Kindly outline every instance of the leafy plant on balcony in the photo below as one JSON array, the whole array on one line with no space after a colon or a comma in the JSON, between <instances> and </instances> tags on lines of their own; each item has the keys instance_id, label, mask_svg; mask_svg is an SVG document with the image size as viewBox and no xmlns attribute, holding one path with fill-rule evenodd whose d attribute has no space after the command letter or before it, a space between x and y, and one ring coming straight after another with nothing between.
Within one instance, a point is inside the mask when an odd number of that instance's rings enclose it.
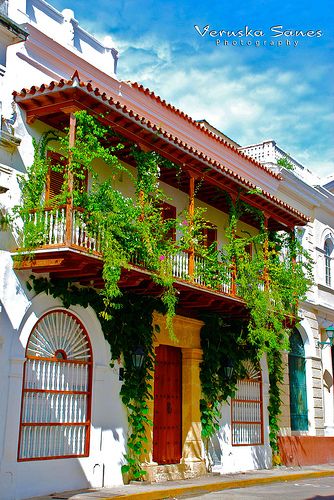
<instances>
[{"instance_id":1,"label":"leafy plant on balcony","mask_svg":"<svg viewBox=\"0 0 334 500\"><path fill-rule=\"evenodd\" d=\"M45 242L45 224L38 216L51 208L46 205L44 196L46 179L49 168L61 173L64 168L63 162L67 163L61 192L52 199L52 210L56 210L58 206L66 203L72 208L79 205L84 210L81 217L88 234L100 233L103 259L103 275L105 287L99 294L89 287L82 291L66 282L59 283L33 279L33 285L36 291L43 291L61 299L67 308L70 304L92 305L99 316L105 336L111 346L113 360L122 354L125 366L124 381L121 392L122 399L127 407L129 428L127 462L124 470L137 479L143 476L140 460L145 450L145 426L149 424L147 402L151 395L150 379L154 361L152 333L152 303L155 310L161 309L165 314L168 329L173 336L173 320L177 299L173 285L172 260L173 256L191 242L195 247L197 228L200 223L200 216L196 211L191 221L185 221L182 215L175 220L162 224L162 212L161 203L166 199L159 189L159 162L167 162L155 153L142 151L134 146L131 151L137 166L137 176L118 159L115 153L124 145L108 146L108 140L116 134L85 113L76 113L77 126L75 146L70 146L68 134L59 138L55 149L64 156L58 164L52 164L47 158L46 151L53 134L46 133L39 142L35 142L35 157L26 179L22 180L23 204L17 211L24 219L24 244L29 249L34 249ZM144 266L151 274L153 280L162 286L162 293L159 299L138 298L122 293L118 285L122 268L128 268L131 263ZM134 373L131 363L131 352L137 339L147 354L144 368L139 373ZM128 177L136 194L136 202L130 197L125 196L118 188L120 174ZM93 171L101 159L110 169L109 179L99 184ZM88 171L92 179L92 187L89 196L80 189L80 183L86 176ZM180 236L179 247L167 236L171 229L178 230ZM33 209L36 216L30 217Z\"/></svg>"},{"instance_id":2,"label":"leafy plant on balcony","mask_svg":"<svg viewBox=\"0 0 334 500\"><path fill-rule=\"evenodd\" d=\"M203 361L201 367L201 377L203 392L201 403L203 437L208 444L210 438L217 432L221 415L219 406L233 396L240 365L246 351L249 358L256 362L266 353L268 363L270 387L269 392L269 402L270 442L274 455L278 454L277 437L279 429L279 417L281 410L280 385L283 380L283 372L282 351L289 349L289 334L294 323L299 301L303 299L311 283L311 263L310 258L292 233L266 231L262 221L259 235L236 238L238 220L245 210L249 212L253 209L237 199L234 205L230 199L230 222L227 230L228 244L225 249L228 260L237 271L236 277L237 293L246 303L249 317L247 323L241 325L231 324L231 318L215 316L205 319L206 323L201 332L201 338L203 346ZM232 360L235 369L231 380L224 379L222 368L226 359ZM255 253L251 256L247 250L251 243ZM255 215L261 218L261 213L256 210Z\"/></svg>"}]
</instances>

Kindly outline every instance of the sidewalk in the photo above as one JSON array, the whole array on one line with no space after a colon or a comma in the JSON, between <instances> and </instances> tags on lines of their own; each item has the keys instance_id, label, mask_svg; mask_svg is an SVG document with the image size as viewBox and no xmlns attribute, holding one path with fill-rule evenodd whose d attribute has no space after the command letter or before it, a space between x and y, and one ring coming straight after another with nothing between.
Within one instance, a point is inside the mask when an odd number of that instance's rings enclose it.
<instances>
[{"instance_id":1,"label":"sidewalk","mask_svg":"<svg viewBox=\"0 0 334 500\"><path fill-rule=\"evenodd\" d=\"M292 481L319 477L334 476L334 464L319 465L300 467L282 467L266 470L254 471L221 475L209 474L206 476L194 479L151 484L143 483L133 484L109 488L101 488L71 491L60 493L54 493L49 495L27 499L28 500L114 500L135 499L150 500L176 498L180 498L196 494L200 494L227 489L239 488L248 486L278 482Z\"/></svg>"}]
</instances>

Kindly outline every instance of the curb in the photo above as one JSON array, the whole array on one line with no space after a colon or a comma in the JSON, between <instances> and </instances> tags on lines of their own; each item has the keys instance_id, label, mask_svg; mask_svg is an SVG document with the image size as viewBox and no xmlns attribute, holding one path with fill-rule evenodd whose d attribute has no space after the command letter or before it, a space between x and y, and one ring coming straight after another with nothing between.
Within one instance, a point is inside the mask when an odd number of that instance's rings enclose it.
<instances>
[{"instance_id":1,"label":"curb","mask_svg":"<svg viewBox=\"0 0 334 500\"><path fill-rule=\"evenodd\" d=\"M131 493L127 494L125 491L122 495L117 495L110 497L105 497L100 500L121 500L125 498L137 499L154 500L165 499L177 495L196 494L205 494L205 493L229 489L243 488L256 485L305 479L334 476L334 470L325 470L321 471L313 471L298 473L294 473L276 476L246 479L242 480L224 481L199 485L191 485L182 487L174 487L152 491L145 491L137 493Z\"/></svg>"}]
</instances>

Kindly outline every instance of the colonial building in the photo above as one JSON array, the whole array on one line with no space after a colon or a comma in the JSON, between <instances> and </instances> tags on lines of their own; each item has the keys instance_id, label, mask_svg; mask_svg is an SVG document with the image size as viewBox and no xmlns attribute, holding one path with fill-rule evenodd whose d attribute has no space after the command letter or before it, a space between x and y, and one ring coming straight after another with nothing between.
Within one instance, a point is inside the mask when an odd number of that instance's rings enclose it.
<instances>
[{"instance_id":1,"label":"colonial building","mask_svg":"<svg viewBox=\"0 0 334 500\"><path fill-rule=\"evenodd\" d=\"M217 269L210 275L209 261L196 250L201 246L222 252L227 244L226 229L229 224L229 202L241 201L247 209L234 229L234 239L259 234L259 215L266 230L292 232L296 226L303 227L308 220L303 203L289 204L280 189L283 176L241 152L233 142L194 120L139 84L120 81L116 75L117 52L108 39L105 46L79 27L72 11L58 12L42 0L9 2L5 24L17 30L18 44L7 47L6 72L2 78L3 115L11 127L11 145L0 143L2 192L0 201L3 214L0 279L1 320L0 489L4 499L19 499L61 489L122 484L121 468L127 448L128 434L126 410L119 397L126 363L123 357L110 366L112 355L98 316L91 305L65 305L62 298L28 288L29 276L75 281L80 290L103 290L107 279L104 273L103 230L89 231L89 221L82 207L74 202L75 180L72 176L73 153L78 133L77 112L84 111L109 130L100 140L101 147L112 145L119 170L111 170L106 159L94 156L91 170L82 172L79 192L88 193L96 181L111 180L120 196L142 209L138 219L145 220L145 209L141 189L136 189L139 173L138 152L153 152L158 159L159 187L166 197L161 209L161 225L170 229L164 233L170 244L171 255L161 255L161 265L166 265L177 298L176 315L173 319L174 337L169 334L165 316L157 311L153 314L155 366L152 372L152 397L147 409L154 425L147 429L147 444L142 460L150 480L190 477L205 473L206 467L200 420L200 366L202 354L200 333L204 314L220 314L232 320L247 318L246 304L238 293L237 272L233 258L218 267L225 280L217 281ZM245 370L231 404L223 406L219 432L211 448L214 469L223 473L271 466L268 414L268 370L265 355L257 365L245 361ZM70 133L66 152L58 143L43 156L49 161L41 196L29 212L29 216L8 226L6 217L20 201L20 175L25 176L36 159L36 149L46 137L63 137L66 127ZM146 260L141 258L139 245L121 270L118 285L122 292L149 298L162 296L162 287ZM170 222L177 216L184 227L192 226L196 209L203 209L206 222L199 245L190 237L188 248L179 249L181 230ZM268 287L266 269L262 269L256 287ZM66 185L65 203L53 203ZM33 252L29 251L27 240L33 233L35 240ZM133 345L133 354L141 357L141 352ZM248 256L256 249L248 248Z\"/></svg>"},{"instance_id":2,"label":"colonial building","mask_svg":"<svg viewBox=\"0 0 334 500\"><path fill-rule=\"evenodd\" d=\"M261 143L241 148L247 154L281 174L283 179L279 186L279 196L309 216L311 221L298 231L300 240L313 259L313 285L308 292L306 300L300 304L299 314L300 320L291 338L291 351L286 356L286 373L283 412L281 422L281 446L283 459L287 465L294 464L327 463L333 460L334 397L333 388L333 349L331 341L328 337L332 332L334 319L333 244L333 215L334 207L333 184L330 177L321 179L295 160L272 140L268 140ZM281 159L285 167L279 165Z\"/></svg>"}]
</instances>

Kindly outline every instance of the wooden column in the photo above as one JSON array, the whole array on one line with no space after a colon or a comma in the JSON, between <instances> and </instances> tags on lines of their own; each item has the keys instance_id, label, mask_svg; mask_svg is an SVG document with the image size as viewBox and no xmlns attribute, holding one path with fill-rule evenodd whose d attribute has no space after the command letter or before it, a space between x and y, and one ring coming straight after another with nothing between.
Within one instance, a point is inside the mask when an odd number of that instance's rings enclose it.
<instances>
[{"instance_id":1,"label":"wooden column","mask_svg":"<svg viewBox=\"0 0 334 500\"><path fill-rule=\"evenodd\" d=\"M231 269L231 278L230 293L233 297L237 295L237 282L236 284L237 278L237 274L236 259L234 254L231 258L230 271ZM231 200L234 206L236 204L237 196L235 193L229 195L231 196ZM233 241L236 237L236 231L233 227L231 237Z\"/></svg>"},{"instance_id":2,"label":"wooden column","mask_svg":"<svg viewBox=\"0 0 334 500\"><path fill-rule=\"evenodd\" d=\"M195 199L194 201L195 193L195 178L192 174L188 174L190 175L189 182L189 200L188 211L190 227L190 231L192 229L195 206ZM188 272L191 282L194 278L195 262L195 253L193 245L189 248L188 263Z\"/></svg>"},{"instance_id":3,"label":"wooden column","mask_svg":"<svg viewBox=\"0 0 334 500\"><path fill-rule=\"evenodd\" d=\"M73 210L73 192L74 182L73 173L71 168L72 158L72 153L71 149L75 146L76 122L76 118L74 113L72 110L69 115L70 124L69 125L69 152L67 173L68 177L68 195L66 205L66 245L70 245L72 242Z\"/></svg>"},{"instance_id":4,"label":"wooden column","mask_svg":"<svg viewBox=\"0 0 334 500\"><path fill-rule=\"evenodd\" d=\"M145 217L145 194L143 189L140 189L138 193L138 201L141 212L139 218L140 221L143 221ZM141 143L138 143L138 148L145 153L152 151L149 147ZM137 176L139 175L138 172L138 167L137 170Z\"/></svg>"}]
</instances>

